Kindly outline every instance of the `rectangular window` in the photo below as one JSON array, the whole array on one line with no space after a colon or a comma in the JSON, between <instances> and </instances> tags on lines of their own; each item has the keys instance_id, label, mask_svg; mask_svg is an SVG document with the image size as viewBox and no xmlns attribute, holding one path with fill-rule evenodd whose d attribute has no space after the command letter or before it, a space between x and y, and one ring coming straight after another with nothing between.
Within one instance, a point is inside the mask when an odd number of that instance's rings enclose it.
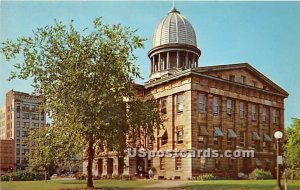
<instances>
[{"instance_id":1,"label":"rectangular window","mask_svg":"<svg viewBox=\"0 0 300 190\"><path fill-rule=\"evenodd\" d=\"M262 116L263 123L264 121L265 123L268 119L268 111L267 107L263 107Z\"/></svg>"},{"instance_id":2,"label":"rectangular window","mask_svg":"<svg viewBox=\"0 0 300 190\"><path fill-rule=\"evenodd\" d=\"M277 109L273 109L273 123L276 124L277 124L279 120L278 111Z\"/></svg>"},{"instance_id":3,"label":"rectangular window","mask_svg":"<svg viewBox=\"0 0 300 190\"><path fill-rule=\"evenodd\" d=\"M213 113L215 114L219 114L219 97L215 96L213 98Z\"/></svg>"},{"instance_id":4,"label":"rectangular window","mask_svg":"<svg viewBox=\"0 0 300 190\"><path fill-rule=\"evenodd\" d=\"M20 128L20 121L17 121L16 124L16 128Z\"/></svg>"},{"instance_id":5,"label":"rectangular window","mask_svg":"<svg viewBox=\"0 0 300 190\"><path fill-rule=\"evenodd\" d=\"M245 116L245 103L244 102L240 102L240 117L242 120Z\"/></svg>"},{"instance_id":6,"label":"rectangular window","mask_svg":"<svg viewBox=\"0 0 300 190\"><path fill-rule=\"evenodd\" d=\"M233 108L233 100L231 99L227 99L227 113L228 115L232 115L233 111L232 112Z\"/></svg>"},{"instance_id":7,"label":"rectangular window","mask_svg":"<svg viewBox=\"0 0 300 190\"><path fill-rule=\"evenodd\" d=\"M23 104L22 109L22 111L30 111L29 106L30 108L29 104Z\"/></svg>"},{"instance_id":8,"label":"rectangular window","mask_svg":"<svg viewBox=\"0 0 300 190\"><path fill-rule=\"evenodd\" d=\"M240 134L240 145L241 147L245 147L245 138L246 134L245 131L241 131Z\"/></svg>"},{"instance_id":9,"label":"rectangular window","mask_svg":"<svg viewBox=\"0 0 300 190\"><path fill-rule=\"evenodd\" d=\"M184 102L184 100L183 95L177 95L177 113L183 112Z\"/></svg>"},{"instance_id":10,"label":"rectangular window","mask_svg":"<svg viewBox=\"0 0 300 190\"><path fill-rule=\"evenodd\" d=\"M204 157L200 157L200 170L205 170L206 168L206 158Z\"/></svg>"},{"instance_id":11,"label":"rectangular window","mask_svg":"<svg viewBox=\"0 0 300 190\"><path fill-rule=\"evenodd\" d=\"M256 87L257 86L257 82L255 81L251 81L251 86Z\"/></svg>"},{"instance_id":12,"label":"rectangular window","mask_svg":"<svg viewBox=\"0 0 300 190\"><path fill-rule=\"evenodd\" d=\"M252 104L252 120L256 120L256 117L257 109L255 104Z\"/></svg>"},{"instance_id":13,"label":"rectangular window","mask_svg":"<svg viewBox=\"0 0 300 190\"><path fill-rule=\"evenodd\" d=\"M21 118L25 119L29 119L29 113L23 113L22 115L24 116Z\"/></svg>"},{"instance_id":14,"label":"rectangular window","mask_svg":"<svg viewBox=\"0 0 300 190\"><path fill-rule=\"evenodd\" d=\"M34 123L33 126L34 124L34 128L39 128L39 123Z\"/></svg>"},{"instance_id":15,"label":"rectangular window","mask_svg":"<svg viewBox=\"0 0 300 190\"><path fill-rule=\"evenodd\" d=\"M33 120L39 120L39 114L33 114L32 117Z\"/></svg>"},{"instance_id":16,"label":"rectangular window","mask_svg":"<svg viewBox=\"0 0 300 190\"><path fill-rule=\"evenodd\" d=\"M31 108L32 111L39 111L39 105L32 105Z\"/></svg>"},{"instance_id":17,"label":"rectangular window","mask_svg":"<svg viewBox=\"0 0 300 190\"><path fill-rule=\"evenodd\" d=\"M160 170L165 170L165 157L160 157Z\"/></svg>"},{"instance_id":18,"label":"rectangular window","mask_svg":"<svg viewBox=\"0 0 300 190\"><path fill-rule=\"evenodd\" d=\"M199 94L199 95L198 99L199 98L198 102L199 100L198 104L199 102L199 112L203 112L201 113L205 112L205 110L206 96L203 94Z\"/></svg>"},{"instance_id":19,"label":"rectangular window","mask_svg":"<svg viewBox=\"0 0 300 190\"><path fill-rule=\"evenodd\" d=\"M163 114L167 114L167 98L162 98L161 101L161 113Z\"/></svg>"},{"instance_id":20,"label":"rectangular window","mask_svg":"<svg viewBox=\"0 0 300 190\"><path fill-rule=\"evenodd\" d=\"M180 170L182 167L182 161L180 156L176 156L178 157L175 157L175 168L176 170Z\"/></svg>"},{"instance_id":21,"label":"rectangular window","mask_svg":"<svg viewBox=\"0 0 300 190\"><path fill-rule=\"evenodd\" d=\"M21 109L20 108L20 104L18 103L16 107L16 109L17 107L16 112L19 113Z\"/></svg>"},{"instance_id":22,"label":"rectangular window","mask_svg":"<svg viewBox=\"0 0 300 190\"><path fill-rule=\"evenodd\" d=\"M240 81L241 84L245 84L246 82L246 77L245 76L241 76Z\"/></svg>"},{"instance_id":23,"label":"rectangular window","mask_svg":"<svg viewBox=\"0 0 300 190\"><path fill-rule=\"evenodd\" d=\"M229 75L229 80L235 82L235 75Z\"/></svg>"},{"instance_id":24,"label":"rectangular window","mask_svg":"<svg viewBox=\"0 0 300 190\"><path fill-rule=\"evenodd\" d=\"M184 132L182 127L180 127L177 132L177 142L178 144L182 144L183 142L183 138Z\"/></svg>"}]
</instances>

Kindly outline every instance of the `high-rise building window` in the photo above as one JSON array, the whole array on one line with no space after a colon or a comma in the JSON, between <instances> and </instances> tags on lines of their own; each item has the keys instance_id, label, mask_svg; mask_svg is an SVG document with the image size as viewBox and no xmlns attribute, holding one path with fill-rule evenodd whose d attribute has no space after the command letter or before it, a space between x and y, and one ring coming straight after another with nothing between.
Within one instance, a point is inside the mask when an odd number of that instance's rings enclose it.
<instances>
[{"instance_id":1,"label":"high-rise building window","mask_svg":"<svg viewBox=\"0 0 300 190\"><path fill-rule=\"evenodd\" d=\"M161 101L161 113L163 114L167 114L167 98L162 98Z\"/></svg>"},{"instance_id":2,"label":"high-rise building window","mask_svg":"<svg viewBox=\"0 0 300 190\"><path fill-rule=\"evenodd\" d=\"M29 115L31 114L28 113L23 113L22 115L23 117L21 118L25 119L29 119Z\"/></svg>"},{"instance_id":3,"label":"high-rise building window","mask_svg":"<svg viewBox=\"0 0 300 190\"><path fill-rule=\"evenodd\" d=\"M257 106L254 104L252 104L252 120L256 120Z\"/></svg>"},{"instance_id":4,"label":"high-rise building window","mask_svg":"<svg viewBox=\"0 0 300 190\"><path fill-rule=\"evenodd\" d=\"M227 99L227 113L228 115L232 115L233 111L233 100L231 99Z\"/></svg>"},{"instance_id":5,"label":"high-rise building window","mask_svg":"<svg viewBox=\"0 0 300 190\"><path fill-rule=\"evenodd\" d=\"M32 119L35 120L39 120L39 114L38 113L34 113L32 116Z\"/></svg>"},{"instance_id":6,"label":"high-rise building window","mask_svg":"<svg viewBox=\"0 0 300 190\"><path fill-rule=\"evenodd\" d=\"M182 94L178 95L177 96L177 113L183 112L184 102L184 98Z\"/></svg>"},{"instance_id":7,"label":"high-rise building window","mask_svg":"<svg viewBox=\"0 0 300 190\"><path fill-rule=\"evenodd\" d=\"M213 113L215 114L219 114L219 97L215 96L213 98Z\"/></svg>"},{"instance_id":8,"label":"high-rise building window","mask_svg":"<svg viewBox=\"0 0 300 190\"><path fill-rule=\"evenodd\" d=\"M22 111L30 111L30 107L29 104L23 104L22 109Z\"/></svg>"},{"instance_id":9,"label":"high-rise building window","mask_svg":"<svg viewBox=\"0 0 300 190\"><path fill-rule=\"evenodd\" d=\"M199 106L198 108L199 112L203 112L201 113L205 112L206 98L205 94L199 94L198 99L198 103L199 103L198 107Z\"/></svg>"},{"instance_id":10,"label":"high-rise building window","mask_svg":"<svg viewBox=\"0 0 300 190\"><path fill-rule=\"evenodd\" d=\"M244 102L240 102L240 117L242 120L245 116L245 103Z\"/></svg>"},{"instance_id":11,"label":"high-rise building window","mask_svg":"<svg viewBox=\"0 0 300 190\"><path fill-rule=\"evenodd\" d=\"M19 113L21 109L20 108L20 104L18 103L16 107L17 107L16 112Z\"/></svg>"}]
</instances>

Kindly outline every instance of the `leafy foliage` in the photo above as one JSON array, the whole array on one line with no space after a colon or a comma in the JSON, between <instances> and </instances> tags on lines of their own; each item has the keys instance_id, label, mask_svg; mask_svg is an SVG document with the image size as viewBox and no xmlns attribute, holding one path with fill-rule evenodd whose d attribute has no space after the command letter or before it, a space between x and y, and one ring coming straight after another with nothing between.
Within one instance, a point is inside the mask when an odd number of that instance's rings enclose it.
<instances>
[{"instance_id":1,"label":"leafy foliage","mask_svg":"<svg viewBox=\"0 0 300 190\"><path fill-rule=\"evenodd\" d=\"M44 174L40 173L31 172L27 171L17 171L7 174L2 174L1 177L1 181L29 181L40 180L44 180L45 178ZM50 179L48 175L47 178L48 179Z\"/></svg>"},{"instance_id":2,"label":"leafy foliage","mask_svg":"<svg viewBox=\"0 0 300 190\"><path fill-rule=\"evenodd\" d=\"M264 171L266 170L256 168L256 169L252 171L249 175L249 179L256 180L262 180L269 179L273 179L273 177L270 171Z\"/></svg>"},{"instance_id":3,"label":"leafy foliage","mask_svg":"<svg viewBox=\"0 0 300 190\"><path fill-rule=\"evenodd\" d=\"M49 173L51 175L50 169L56 167L60 163L64 161L70 161L81 156L80 153L83 148L83 144L81 139L78 135L70 133L70 131L65 129L66 128L55 126L57 127L46 127L38 129L31 130L29 135L26 139L28 145L29 143L33 148L31 152L26 155L29 159L30 163L30 168L36 171L42 170L46 169ZM76 144L70 143L70 138L77 142Z\"/></svg>"},{"instance_id":4,"label":"leafy foliage","mask_svg":"<svg viewBox=\"0 0 300 190\"><path fill-rule=\"evenodd\" d=\"M67 26L60 22L55 21L54 25L39 28L33 32L33 37L21 37L13 41L9 40L1 43L0 52L10 62L14 61L19 56L23 56L22 62L13 62L16 70L11 73L10 79L18 78L23 79L33 78L34 94L43 96L43 104L46 111L56 125L63 128L70 135L69 142L63 142L66 149L80 143L85 147L88 164L87 169L88 173L87 186L93 188L92 175L92 163L94 158L96 146L103 146L100 150L120 150L125 147L125 134L128 130L130 125L132 129L141 126L151 134L152 124L161 122L158 118L158 113L151 104L139 101L131 104L128 109L128 102L124 101L124 96L131 100L135 94L134 79L140 77L139 70L135 63L137 58L134 54L134 49L143 48L143 39L135 35L136 31L120 25L109 25L103 24L101 18L96 18L92 29L85 29L81 31L77 31L74 26L73 21ZM47 158L54 160L55 156L61 157L60 153L51 154L52 147L46 147ZM43 159L40 163L49 164L48 160ZM80 141L72 135L80 137ZM41 151L35 154L42 155ZM60 142L54 145L59 146Z\"/></svg>"},{"instance_id":5,"label":"leafy foliage","mask_svg":"<svg viewBox=\"0 0 300 190\"><path fill-rule=\"evenodd\" d=\"M300 162L300 119L296 118L293 118L293 122L291 126L288 128L286 128L286 130L287 142L285 147L286 151L287 159L287 167L290 171L288 172L290 176L291 179L293 179L297 176L296 175L297 172L299 177L300 175L299 176Z\"/></svg>"}]
</instances>

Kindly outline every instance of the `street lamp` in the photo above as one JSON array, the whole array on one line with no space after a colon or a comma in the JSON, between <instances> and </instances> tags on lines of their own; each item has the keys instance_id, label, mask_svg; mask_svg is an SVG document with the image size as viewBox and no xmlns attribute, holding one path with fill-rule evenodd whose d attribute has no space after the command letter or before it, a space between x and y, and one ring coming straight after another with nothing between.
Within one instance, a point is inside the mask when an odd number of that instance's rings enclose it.
<instances>
[{"instance_id":1,"label":"street lamp","mask_svg":"<svg viewBox=\"0 0 300 190\"><path fill-rule=\"evenodd\" d=\"M277 187L275 187L279 190L281 189L280 176L280 165L279 161L283 162L282 161L282 157L279 156L280 152L279 150L280 148L279 146L280 140L283 136L283 133L280 131L276 131L274 134L275 139L276 137L277 143L277 163L276 161L277 165L277 174L276 172L277 176L276 174L277 178Z\"/></svg>"}]
</instances>

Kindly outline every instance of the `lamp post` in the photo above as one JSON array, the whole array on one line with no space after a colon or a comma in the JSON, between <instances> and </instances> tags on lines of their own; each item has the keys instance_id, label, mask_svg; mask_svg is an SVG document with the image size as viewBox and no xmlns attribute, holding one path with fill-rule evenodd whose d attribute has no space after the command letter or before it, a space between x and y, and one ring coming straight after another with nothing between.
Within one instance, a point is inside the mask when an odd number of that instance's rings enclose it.
<instances>
[{"instance_id":1,"label":"lamp post","mask_svg":"<svg viewBox=\"0 0 300 190\"><path fill-rule=\"evenodd\" d=\"M279 190L281 189L280 176L280 165L279 160L280 158L282 162L282 157L279 156L280 152L280 145L279 147L280 140L283 136L283 133L281 131L277 131L274 133L274 137L275 137L277 141L276 145L277 143L277 160L276 158L277 162L276 160L277 168L276 166L277 170L276 174L277 178L277 187L275 187Z\"/></svg>"}]
</instances>

